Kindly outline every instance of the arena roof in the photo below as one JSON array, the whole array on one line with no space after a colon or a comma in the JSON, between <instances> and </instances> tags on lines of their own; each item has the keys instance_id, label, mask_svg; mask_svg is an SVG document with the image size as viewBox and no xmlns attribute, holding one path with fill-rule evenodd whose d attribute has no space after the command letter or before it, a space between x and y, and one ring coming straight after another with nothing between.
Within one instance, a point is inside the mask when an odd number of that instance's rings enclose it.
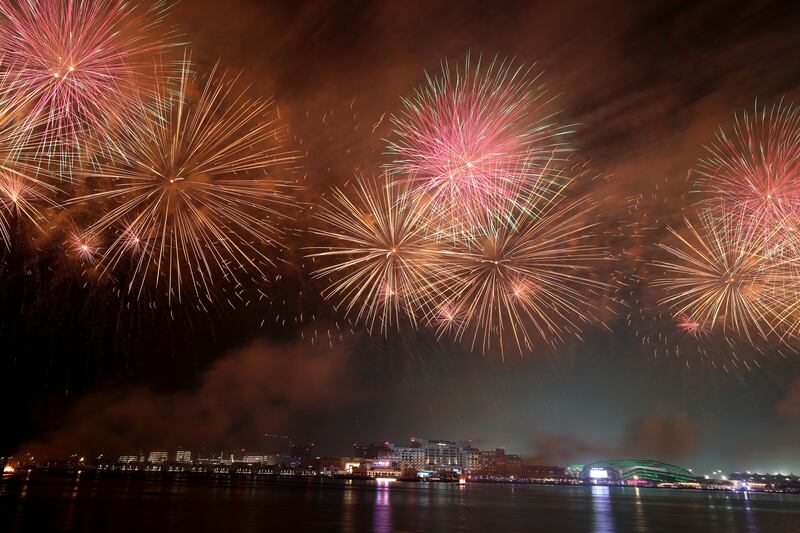
<instances>
[{"instance_id":1,"label":"arena roof","mask_svg":"<svg viewBox=\"0 0 800 533\"><path fill-rule=\"evenodd\" d=\"M608 461L601 461L585 465L583 471L584 477L590 477L591 470L604 470L609 471L609 477L620 479L624 481L633 480L644 480L658 483L693 482L694 478L693 474L686 469L670 464L652 460L610 460Z\"/></svg>"}]
</instances>

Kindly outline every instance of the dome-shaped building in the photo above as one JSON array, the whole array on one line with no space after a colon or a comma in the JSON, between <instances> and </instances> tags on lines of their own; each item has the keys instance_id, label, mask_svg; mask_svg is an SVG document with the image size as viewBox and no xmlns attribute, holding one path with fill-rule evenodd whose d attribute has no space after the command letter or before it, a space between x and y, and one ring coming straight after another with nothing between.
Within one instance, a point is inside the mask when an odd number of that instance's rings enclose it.
<instances>
[{"instance_id":1,"label":"dome-shaped building","mask_svg":"<svg viewBox=\"0 0 800 533\"><path fill-rule=\"evenodd\" d=\"M690 471L674 465L652 460L611 460L607 461L601 461L585 465L582 470L582 478L610 483L633 484L682 484L695 482L694 476Z\"/></svg>"}]
</instances>

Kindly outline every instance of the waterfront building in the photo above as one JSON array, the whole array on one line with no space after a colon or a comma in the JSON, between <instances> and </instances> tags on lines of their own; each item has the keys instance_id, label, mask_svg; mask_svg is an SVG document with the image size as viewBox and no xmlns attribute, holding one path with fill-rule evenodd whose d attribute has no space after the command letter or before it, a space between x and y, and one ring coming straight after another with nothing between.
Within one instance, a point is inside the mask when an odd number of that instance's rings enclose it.
<instances>
[{"instance_id":1,"label":"waterfront building","mask_svg":"<svg viewBox=\"0 0 800 533\"><path fill-rule=\"evenodd\" d=\"M478 465L480 458L479 452L472 447L470 442L463 441L432 440L412 438L409 446L397 446L393 444L388 444L391 453L384 458L389 461L397 468L401 470L415 469L420 470L447 471L456 471L460 472Z\"/></svg>"},{"instance_id":2,"label":"waterfront building","mask_svg":"<svg viewBox=\"0 0 800 533\"><path fill-rule=\"evenodd\" d=\"M176 453L176 463L192 463L192 452L188 450L182 450L178 449Z\"/></svg>"},{"instance_id":3,"label":"waterfront building","mask_svg":"<svg viewBox=\"0 0 800 533\"><path fill-rule=\"evenodd\" d=\"M149 452L147 461L150 463L159 464L167 462L168 458L168 454L166 450L155 450Z\"/></svg>"},{"instance_id":4,"label":"waterfront building","mask_svg":"<svg viewBox=\"0 0 800 533\"><path fill-rule=\"evenodd\" d=\"M383 442L381 443L355 444L353 445L354 451L353 456L354 458L375 459L389 456L391 453L390 442Z\"/></svg>"},{"instance_id":5,"label":"waterfront building","mask_svg":"<svg viewBox=\"0 0 800 533\"><path fill-rule=\"evenodd\" d=\"M597 462L585 465L581 470L581 477L594 483L599 484L652 485L656 486L669 484L676 485L685 484L695 486L697 482L691 472L681 467L653 460L612 460Z\"/></svg>"},{"instance_id":6,"label":"waterfront building","mask_svg":"<svg viewBox=\"0 0 800 533\"><path fill-rule=\"evenodd\" d=\"M305 461L313 457L314 457L314 449L315 445L314 443L306 444L299 444L293 441L290 446L290 464L293 466L297 466L301 464Z\"/></svg>"}]
</instances>

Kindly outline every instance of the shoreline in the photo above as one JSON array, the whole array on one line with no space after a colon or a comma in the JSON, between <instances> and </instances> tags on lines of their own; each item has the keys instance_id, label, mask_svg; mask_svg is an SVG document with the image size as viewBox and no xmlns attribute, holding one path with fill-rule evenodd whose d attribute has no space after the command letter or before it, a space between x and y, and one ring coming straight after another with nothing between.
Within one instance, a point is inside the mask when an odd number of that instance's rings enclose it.
<instances>
[{"instance_id":1,"label":"shoreline","mask_svg":"<svg viewBox=\"0 0 800 533\"><path fill-rule=\"evenodd\" d=\"M576 480L497 479L470 479L460 484L457 479L432 479L428 480L361 476L290 473L279 473L269 472L263 469L211 469L207 470L131 469L86 467L80 468L33 467L28 469L21 468L12 473L3 473L3 481L26 481L34 474L55 478L74 477L79 476L110 479L127 477L153 480L157 479L171 482L175 480L197 482L227 480L235 481L242 480L275 484L317 481L321 483L326 481L355 483L360 486L371 486L384 487L395 484L404 485L452 485L461 488L473 485L537 486L546 487L605 487L609 489L653 489L667 491L711 492L745 494L800 494L800 487L783 490L733 490L717 486L695 487L635 486L620 484L598 484Z\"/></svg>"}]
</instances>

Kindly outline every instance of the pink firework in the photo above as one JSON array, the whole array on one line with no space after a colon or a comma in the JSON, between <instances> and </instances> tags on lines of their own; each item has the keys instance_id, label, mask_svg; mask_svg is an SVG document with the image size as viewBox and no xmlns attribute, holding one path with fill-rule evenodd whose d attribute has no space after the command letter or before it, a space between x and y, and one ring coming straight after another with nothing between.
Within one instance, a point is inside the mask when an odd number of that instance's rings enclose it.
<instances>
[{"instance_id":1,"label":"pink firework","mask_svg":"<svg viewBox=\"0 0 800 533\"><path fill-rule=\"evenodd\" d=\"M463 313L458 307L446 302L437 307L433 315L429 320L430 324L436 329L437 335L441 336L446 333L456 333L463 323L465 318Z\"/></svg>"},{"instance_id":2,"label":"pink firework","mask_svg":"<svg viewBox=\"0 0 800 533\"><path fill-rule=\"evenodd\" d=\"M694 319L687 315L682 315L676 318L676 327L681 331L695 337L700 337L710 332L710 329L705 324Z\"/></svg>"},{"instance_id":3,"label":"pink firework","mask_svg":"<svg viewBox=\"0 0 800 533\"><path fill-rule=\"evenodd\" d=\"M732 132L719 131L716 139L708 148L709 156L699 165L697 187L710 196L722 213L731 211L744 214L751 226L764 228L785 227L786 231L793 231L793 219L800 208L800 108L779 103L768 108L756 108L752 115L746 113L736 117Z\"/></svg>"},{"instance_id":4,"label":"pink firework","mask_svg":"<svg viewBox=\"0 0 800 533\"><path fill-rule=\"evenodd\" d=\"M52 191L43 186L36 180L13 174L0 172L0 226L6 227L7 222L6 217L20 217L31 221L34 225L38 226L42 218L41 207L51 205L52 201L49 195ZM4 240L8 240L8 235L3 233Z\"/></svg>"},{"instance_id":5,"label":"pink firework","mask_svg":"<svg viewBox=\"0 0 800 533\"><path fill-rule=\"evenodd\" d=\"M27 121L31 130L41 134L40 155L61 165L63 170L70 170L77 161L91 156L87 149L89 137L102 137L125 121L133 103L152 69L154 55L166 50L174 38L173 32L158 32L169 9L162 1L138 3L120 0L0 0L0 22L4 30L0 34L0 52L11 66L0 70L0 81L26 95Z\"/></svg>"},{"instance_id":6,"label":"pink firework","mask_svg":"<svg viewBox=\"0 0 800 533\"><path fill-rule=\"evenodd\" d=\"M74 231L70 233L67 243L68 249L70 254L76 257L82 262L90 265L96 262L101 252L99 244L99 239L96 234Z\"/></svg>"},{"instance_id":7,"label":"pink firework","mask_svg":"<svg viewBox=\"0 0 800 533\"><path fill-rule=\"evenodd\" d=\"M427 84L416 90L412 97L404 100L402 112L392 116L393 131L387 149L395 157L389 168L398 182L411 184L411 193L425 198L438 229L457 235L465 230L470 232L488 216L499 219L507 217L506 209L520 203L519 197L542 194L557 188L561 174L557 171L559 155L569 151L563 140L569 129L557 125L545 109L549 101L538 76L532 76L530 68L514 65L513 61L493 60L486 64L479 59L473 67L468 54L463 68L451 68L445 61L441 78L428 77Z\"/></svg>"},{"instance_id":8,"label":"pink firework","mask_svg":"<svg viewBox=\"0 0 800 533\"><path fill-rule=\"evenodd\" d=\"M9 224L14 219L26 219L38 227L42 217L39 208L54 204L53 197L58 190L46 183L51 175L39 166L35 153L39 137L34 134L26 135L19 124L20 108L24 95L6 87L0 91L0 237L8 247L10 243ZM5 66L0 62L0 68Z\"/></svg>"}]
</instances>

